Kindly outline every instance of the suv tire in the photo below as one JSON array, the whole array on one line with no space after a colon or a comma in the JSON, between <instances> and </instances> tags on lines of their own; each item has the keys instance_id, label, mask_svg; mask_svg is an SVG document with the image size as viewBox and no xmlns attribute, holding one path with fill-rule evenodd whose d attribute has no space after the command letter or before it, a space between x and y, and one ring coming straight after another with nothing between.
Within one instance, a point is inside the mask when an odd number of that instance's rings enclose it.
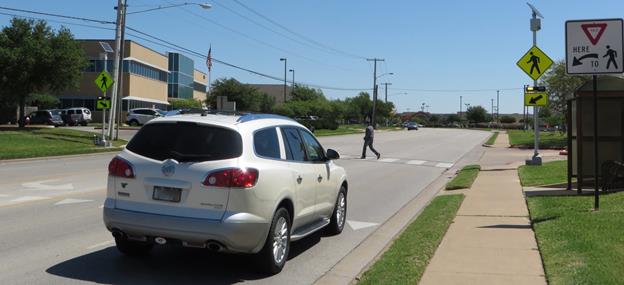
<instances>
[{"instance_id":1,"label":"suv tire","mask_svg":"<svg viewBox=\"0 0 624 285\"><path fill-rule=\"evenodd\" d=\"M124 254L130 256L140 256L145 255L153 248L153 244L146 242L137 241L133 241L122 238L115 238L115 241L117 249Z\"/></svg>"},{"instance_id":2,"label":"suv tire","mask_svg":"<svg viewBox=\"0 0 624 285\"><path fill-rule=\"evenodd\" d=\"M139 124L140 123L136 120L134 119L130 121L129 124L131 126L138 126Z\"/></svg>"},{"instance_id":3,"label":"suv tire","mask_svg":"<svg viewBox=\"0 0 624 285\"><path fill-rule=\"evenodd\" d=\"M266 273L276 274L282 271L288 257L290 246L290 241L291 221L289 213L285 208L279 208L274 215L265 244L259 255L259 263Z\"/></svg>"},{"instance_id":4,"label":"suv tire","mask_svg":"<svg viewBox=\"0 0 624 285\"><path fill-rule=\"evenodd\" d=\"M336 235L341 233L344 228L346 222L347 206L347 198L345 186L341 186L337 196L335 207L329 224L326 229L328 234L332 235Z\"/></svg>"}]
</instances>

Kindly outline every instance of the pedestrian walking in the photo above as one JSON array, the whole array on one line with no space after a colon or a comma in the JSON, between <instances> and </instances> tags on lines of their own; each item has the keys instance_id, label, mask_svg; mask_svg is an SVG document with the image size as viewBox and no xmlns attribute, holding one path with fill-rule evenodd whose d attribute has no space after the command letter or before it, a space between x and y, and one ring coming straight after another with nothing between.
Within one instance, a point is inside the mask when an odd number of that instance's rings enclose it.
<instances>
[{"instance_id":1,"label":"pedestrian walking","mask_svg":"<svg viewBox=\"0 0 624 285\"><path fill-rule=\"evenodd\" d=\"M365 131L364 142L362 154L361 159L365 159L366 157L366 150L367 146L369 147L372 152L374 152L378 160L380 157L380 153L375 150L373 146L374 134L374 130L373 126L369 123Z\"/></svg>"}]
</instances>

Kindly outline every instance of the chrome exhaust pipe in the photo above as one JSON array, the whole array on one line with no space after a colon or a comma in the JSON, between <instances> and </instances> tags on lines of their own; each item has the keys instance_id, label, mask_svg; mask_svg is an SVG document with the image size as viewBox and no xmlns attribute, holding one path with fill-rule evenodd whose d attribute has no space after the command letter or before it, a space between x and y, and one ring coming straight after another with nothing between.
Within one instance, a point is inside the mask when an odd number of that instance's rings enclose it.
<instances>
[{"instance_id":1,"label":"chrome exhaust pipe","mask_svg":"<svg viewBox=\"0 0 624 285\"><path fill-rule=\"evenodd\" d=\"M161 237L155 237L154 240L154 242L160 245L163 245L167 243L167 240L165 238Z\"/></svg>"}]
</instances>

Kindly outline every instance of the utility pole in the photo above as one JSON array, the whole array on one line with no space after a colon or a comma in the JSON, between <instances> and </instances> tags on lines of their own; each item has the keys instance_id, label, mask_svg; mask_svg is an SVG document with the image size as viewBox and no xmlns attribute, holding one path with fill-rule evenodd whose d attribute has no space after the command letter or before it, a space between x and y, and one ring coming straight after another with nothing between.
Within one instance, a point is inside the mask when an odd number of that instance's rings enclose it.
<instances>
[{"instance_id":1,"label":"utility pole","mask_svg":"<svg viewBox=\"0 0 624 285\"><path fill-rule=\"evenodd\" d=\"M389 102L387 101L388 93L387 94L388 89L388 85L392 85L392 83L382 83L380 84L385 85L385 103Z\"/></svg>"},{"instance_id":2,"label":"utility pole","mask_svg":"<svg viewBox=\"0 0 624 285\"><path fill-rule=\"evenodd\" d=\"M286 100L287 86L287 58L280 58L280 61L284 61L284 84L283 91L284 101L282 102L286 103L287 99Z\"/></svg>"},{"instance_id":3,"label":"utility pole","mask_svg":"<svg viewBox=\"0 0 624 285\"><path fill-rule=\"evenodd\" d=\"M462 115L462 104L463 106L462 102L463 96L460 95L460 103L459 118L461 123Z\"/></svg>"},{"instance_id":4,"label":"utility pole","mask_svg":"<svg viewBox=\"0 0 624 285\"><path fill-rule=\"evenodd\" d=\"M496 122L499 122L500 121L499 114L500 116L499 109L500 111L499 106L499 90L497 90L496 108Z\"/></svg>"},{"instance_id":5,"label":"utility pole","mask_svg":"<svg viewBox=\"0 0 624 285\"><path fill-rule=\"evenodd\" d=\"M120 63L122 59L121 56L121 36L124 30L123 21L126 11L126 0L118 0L117 11L116 27L115 38L115 55L113 63L113 78L117 81L120 76ZM107 132L108 139L113 139L113 126L115 122L115 115L117 114L118 102L118 96L120 96L118 88L113 88L111 99L111 107Z\"/></svg>"},{"instance_id":6,"label":"utility pole","mask_svg":"<svg viewBox=\"0 0 624 285\"><path fill-rule=\"evenodd\" d=\"M494 99L491 99L491 110L492 122L496 121L495 120L494 115L495 117L494 110Z\"/></svg>"},{"instance_id":7,"label":"utility pole","mask_svg":"<svg viewBox=\"0 0 624 285\"><path fill-rule=\"evenodd\" d=\"M376 119L376 113L377 93L377 85L376 81L377 79L376 70L377 62L380 61L386 61L383 59L374 58L370 59L367 59L367 61L373 61L374 63L373 86L373 101L371 119L371 123L374 129L375 127L376 129L375 117Z\"/></svg>"}]
</instances>

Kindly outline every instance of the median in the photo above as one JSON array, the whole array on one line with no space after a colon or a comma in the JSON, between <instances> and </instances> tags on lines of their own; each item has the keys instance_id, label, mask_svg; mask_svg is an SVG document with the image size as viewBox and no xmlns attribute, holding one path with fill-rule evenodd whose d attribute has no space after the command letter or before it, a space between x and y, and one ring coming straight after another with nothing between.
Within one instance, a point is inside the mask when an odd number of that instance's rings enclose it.
<instances>
[{"instance_id":1,"label":"median","mask_svg":"<svg viewBox=\"0 0 624 285\"><path fill-rule=\"evenodd\" d=\"M122 140L113 141L113 147L109 148L99 147L94 145L94 138L97 134L89 132L58 128L29 128L23 129L7 128L5 129L0 129L0 159L12 159L65 155L117 151L121 150L121 146L126 144L126 141Z\"/></svg>"}]
</instances>

